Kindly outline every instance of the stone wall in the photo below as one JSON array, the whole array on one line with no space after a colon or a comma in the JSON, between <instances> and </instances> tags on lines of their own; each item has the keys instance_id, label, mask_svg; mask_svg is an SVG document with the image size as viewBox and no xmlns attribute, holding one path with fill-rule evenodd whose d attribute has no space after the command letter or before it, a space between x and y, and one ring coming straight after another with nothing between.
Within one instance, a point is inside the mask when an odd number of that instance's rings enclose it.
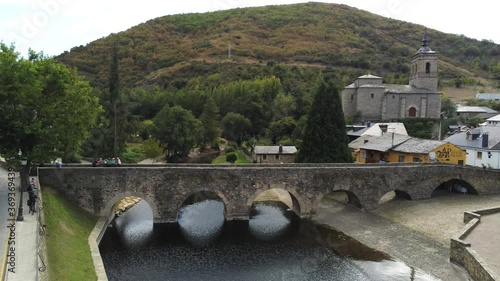
<instances>
[{"instance_id":1,"label":"stone wall","mask_svg":"<svg viewBox=\"0 0 500 281\"><path fill-rule=\"evenodd\" d=\"M500 281L500 276L493 272L479 255L475 251L471 249L471 244L466 242L463 240L480 222L481 214L485 215L500 212L500 208L493 208L470 212L464 212L464 222L467 224L460 233L451 239L450 244L450 261L463 266L476 281Z\"/></svg>"},{"instance_id":2,"label":"stone wall","mask_svg":"<svg viewBox=\"0 0 500 281\"><path fill-rule=\"evenodd\" d=\"M452 179L464 180L480 194L500 193L500 173L492 170L474 169L450 165L428 164L412 164L361 165L357 164L331 165L326 164L306 165L293 164L273 165L170 165L158 167L87 167L39 168L39 180L41 184L53 186L58 189L79 206L97 215L109 216L113 205L119 200L127 196L137 196L148 202L152 209L154 217L158 220L176 220L178 209L189 196L200 191L211 191L217 194L225 204L227 217L238 217L247 216L251 205L259 194L269 189L276 188L288 191L296 198L303 217L313 213L324 195L334 191L347 191L357 198L362 208L373 209L377 207L380 199L388 192L397 190L405 192L414 200L430 198L433 191L442 183Z\"/></svg>"}]
</instances>

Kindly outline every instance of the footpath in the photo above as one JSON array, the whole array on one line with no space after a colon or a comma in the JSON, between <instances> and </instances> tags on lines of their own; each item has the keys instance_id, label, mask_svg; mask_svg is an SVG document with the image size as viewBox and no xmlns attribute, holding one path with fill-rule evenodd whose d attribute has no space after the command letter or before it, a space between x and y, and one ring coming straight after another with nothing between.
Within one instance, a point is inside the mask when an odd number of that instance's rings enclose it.
<instances>
[{"instance_id":1,"label":"footpath","mask_svg":"<svg viewBox=\"0 0 500 281\"><path fill-rule=\"evenodd\" d=\"M18 211L19 203L23 205L23 211L24 221L9 221L9 224L15 223L15 227L10 234L8 231L6 242L2 241L2 247L5 249L2 257L4 258L7 253L12 256L7 256L7 259L3 259L0 272L4 273L4 280L0 274L1 281L37 281L39 276L38 252L39 226L39 199L37 202L36 208L37 212L33 214L29 214L29 208L27 205L28 197L28 192L24 192L23 197L23 202L20 202L20 192L16 197L16 211ZM16 243L8 245L9 237ZM39 189L36 189L37 196L39 196ZM46 270L42 265L41 270ZM10 249L13 245L15 249Z\"/></svg>"}]
</instances>

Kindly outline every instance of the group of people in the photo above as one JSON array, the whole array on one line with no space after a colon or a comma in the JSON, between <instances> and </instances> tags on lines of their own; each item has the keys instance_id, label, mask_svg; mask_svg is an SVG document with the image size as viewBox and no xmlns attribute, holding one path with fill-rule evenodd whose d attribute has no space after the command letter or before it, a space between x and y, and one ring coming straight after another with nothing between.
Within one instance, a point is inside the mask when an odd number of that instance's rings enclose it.
<instances>
[{"instance_id":1,"label":"group of people","mask_svg":"<svg viewBox=\"0 0 500 281\"><path fill-rule=\"evenodd\" d=\"M35 192L36 187L35 180L36 179L32 178L28 186L28 189L27 189L29 197L27 202L29 209L29 213L33 215L36 211L35 207L37 198L38 198Z\"/></svg>"},{"instance_id":2,"label":"group of people","mask_svg":"<svg viewBox=\"0 0 500 281\"><path fill-rule=\"evenodd\" d=\"M119 157L115 157L117 158L107 158L103 160L102 158L97 159L93 159L92 164L93 167L100 166L109 166L107 167L114 166L121 166L121 161Z\"/></svg>"}]
</instances>

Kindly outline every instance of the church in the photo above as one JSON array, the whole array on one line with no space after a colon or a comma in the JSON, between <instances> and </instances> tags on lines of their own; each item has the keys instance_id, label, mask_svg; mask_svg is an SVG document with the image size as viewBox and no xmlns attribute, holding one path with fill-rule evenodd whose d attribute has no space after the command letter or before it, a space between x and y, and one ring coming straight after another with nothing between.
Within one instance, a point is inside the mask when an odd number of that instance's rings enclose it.
<instances>
[{"instance_id":1,"label":"church","mask_svg":"<svg viewBox=\"0 0 500 281\"><path fill-rule=\"evenodd\" d=\"M389 84L384 84L381 77L370 75L364 75L359 77L351 84L344 88L341 95L342 99L342 105L345 116L353 117L360 114L364 120L379 121L387 121L396 119L416 117L423 118L439 118L441 110L441 93L437 91L438 79L438 59L437 52L431 50L429 43L429 38L425 30L422 41L421 46L411 59L411 71L409 81L409 85Z\"/></svg>"}]
</instances>

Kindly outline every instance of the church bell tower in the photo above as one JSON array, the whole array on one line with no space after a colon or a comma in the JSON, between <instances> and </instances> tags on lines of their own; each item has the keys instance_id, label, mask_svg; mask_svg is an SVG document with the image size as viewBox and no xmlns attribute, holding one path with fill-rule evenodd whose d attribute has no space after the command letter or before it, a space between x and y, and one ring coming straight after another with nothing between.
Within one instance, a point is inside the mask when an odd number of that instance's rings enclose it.
<instances>
[{"instance_id":1,"label":"church bell tower","mask_svg":"<svg viewBox=\"0 0 500 281\"><path fill-rule=\"evenodd\" d=\"M411 66L411 72L409 82L410 85L417 88L421 88L430 90L437 93L438 77L438 59L437 52L431 50L429 46L429 39L427 34L427 30L425 30L422 41L421 47L417 51L412 57Z\"/></svg>"}]
</instances>

